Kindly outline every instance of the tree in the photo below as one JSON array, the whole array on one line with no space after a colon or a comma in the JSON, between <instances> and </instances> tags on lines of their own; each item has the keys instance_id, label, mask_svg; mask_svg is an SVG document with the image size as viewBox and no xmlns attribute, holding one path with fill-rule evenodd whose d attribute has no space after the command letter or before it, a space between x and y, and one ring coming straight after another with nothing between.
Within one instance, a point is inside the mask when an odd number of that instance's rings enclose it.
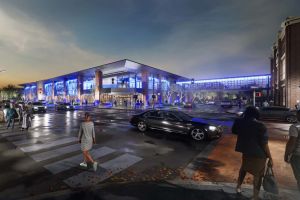
<instances>
[{"instance_id":1,"label":"tree","mask_svg":"<svg viewBox=\"0 0 300 200\"><path fill-rule=\"evenodd\" d=\"M13 98L20 99L21 97L21 93L19 92L21 92L20 88L19 88L12 84L8 84L8 85L2 88L1 91L1 96L3 100L8 100Z\"/></svg>"}]
</instances>

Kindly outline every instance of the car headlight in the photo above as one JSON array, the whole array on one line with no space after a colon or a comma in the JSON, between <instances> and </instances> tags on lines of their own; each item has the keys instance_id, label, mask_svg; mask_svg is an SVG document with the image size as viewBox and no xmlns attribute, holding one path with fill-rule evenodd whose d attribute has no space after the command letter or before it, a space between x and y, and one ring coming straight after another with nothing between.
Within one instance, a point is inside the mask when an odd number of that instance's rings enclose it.
<instances>
[{"instance_id":1,"label":"car headlight","mask_svg":"<svg viewBox=\"0 0 300 200\"><path fill-rule=\"evenodd\" d=\"M35 110L38 110L38 107L34 107Z\"/></svg>"},{"instance_id":2,"label":"car headlight","mask_svg":"<svg viewBox=\"0 0 300 200\"><path fill-rule=\"evenodd\" d=\"M218 128L214 126L210 126L207 128L211 131L214 131Z\"/></svg>"},{"instance_id":3,"label":"car headlight","mask_svg":"<svg viewBox=\"0 0 300 200\"><path fill-rule=\"evenodd\" d=\"M47 106L44 106L45 109L47 109Z\"/></svg>"},{"instance_id":4,"label":"car headlight","mask_svg":"<svg viewBox=\"0 0 300 200\"><path fill-rule=\"evenodd\" d=\"M66 106L67 109L71 108L69 107L71 106Z\"/></svg>"},{"instance_id":5,"label":"car headlight","mask_svg":"<svg viewBox=\"0 0 300 200\"><path fill-rule=\"evenodd\" d=\"M238 116L242 116L243 115L243 111L242 113L241 111L237 113Z\"/></svg>"}]
</instances>

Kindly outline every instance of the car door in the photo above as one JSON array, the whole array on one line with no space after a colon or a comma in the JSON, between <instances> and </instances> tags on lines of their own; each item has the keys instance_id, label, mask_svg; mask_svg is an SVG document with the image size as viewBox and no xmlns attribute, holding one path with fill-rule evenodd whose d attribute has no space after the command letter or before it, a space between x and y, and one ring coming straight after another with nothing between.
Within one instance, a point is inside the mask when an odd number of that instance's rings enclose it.
<instances>
[{"instance_id":1,"label":"car door","mask_svg":"<svg viewBox=\"0 0 300 200\"><path fill-rule=\"evenodd\" d=\"M184 122L179 118L181 117L175 116L177 115L171 112L165 112L164 115L164 119L163 123L168 131L173 132L184 133L186 130L186 126Z\"/></svg>"},{"instance_id":2,"label":"car door","mask_svg":"<svg viewBox=\"0 0 300 200\"><path fill-rule=\"evenodd\" d=\"M274 119L282 119L286 118L284 117L285 115L288 110L289 109L285 108L277 107L279 108L274 108L272 113L274 114L272 114Z\"/></svg>"},{"instance_id":3,"label":"car door","mask_svg":"<svg viewBox=\"0 0 300 200\"><path fill-rule=\"evenodd\" d=\"M262 107L264 108L260 108L260 118L264 119L271 118L272 114L271 115L271 111L269 107Z\"/></svg>"},{"instance_id":4,"label":"car door","mask_svg":"<svg viewBox=\"0 0 300 200\"><path fill-rule=\"evenodd\" d=\"M163 115L162 111L150 111L147 115L147 123L150 128L161 129L163 129L163 122L162 124L164 117L163 119Z\"/></svg>"}]
</instances>

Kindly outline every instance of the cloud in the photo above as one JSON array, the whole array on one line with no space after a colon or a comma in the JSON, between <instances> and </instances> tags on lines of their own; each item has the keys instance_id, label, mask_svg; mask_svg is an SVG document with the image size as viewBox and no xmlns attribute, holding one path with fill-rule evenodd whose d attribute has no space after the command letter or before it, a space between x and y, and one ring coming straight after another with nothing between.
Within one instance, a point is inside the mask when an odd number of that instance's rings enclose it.
<instances>
[{"instance_id":1,"label":"cloud","mask_svg":"<svg viewBox=\"0 0 300 200\"><path fill-rule=\"evenodd\" d=\"M204 4L206 8L201 14L195 14L191 17L185 17L186 20L179 23L172 22L174 25L170 34L162 42L151 49L152 55L148 57L152 65L164 66L166 70L192 78L200 79L220 77L270 73L269 60L272 45L275 40L277 32L280 28L280 24L284 18L295 11L287 4L280 2L275 2L272 5L268 0L257 1L246 2L240 1L220 2L212 5ZM167 15L162 16L158 15L160 19L177 19ZM160 13L165 7L160 7L157 12ZM277 11L282 10L282 12Z\"/></svg>"},{"instance_id":2,"label":"cloud","mask_svg":"<svg viewBox=\"0 0 300 200\"><path fill-rule=\"evenodd\" d=\"M54 76L88 67L95 66L108 60L107 56L98 54L82 48L76 44L76 39L71 32L61 27L58 29L48 29L46 24L37 23L34 19L30 18L22 13L16 18L10 16L0 9L0 49L1 61L0 66L7 69L6 73L1 74L0 85L2 85L17 81L19 83L26 81L33 81Z\"/></svg>"}]
</instances>

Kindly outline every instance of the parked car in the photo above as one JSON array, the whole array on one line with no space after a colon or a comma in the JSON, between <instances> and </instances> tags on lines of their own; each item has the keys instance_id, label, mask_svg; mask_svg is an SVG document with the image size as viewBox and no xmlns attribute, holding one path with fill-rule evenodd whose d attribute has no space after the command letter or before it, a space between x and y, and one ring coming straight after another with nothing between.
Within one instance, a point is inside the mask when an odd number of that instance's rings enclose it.
<instances>
[{"instance_id":1,"label":"parked car","mask_svg":"<svg viewBox=\"0 0 300 200\"><path fill-rule=\"evenodd\" d=\"M260 114L260 119L280 120L285 121L292 123L295 123L297 120L296 114L296 110L293 110L285 107L275 106L268 106L270 107L265 107L257 108ZM243 117L243 112L241 111L239 111L236 116Z\"/></svg>"},{"instance_id":2,"label":"parked car","mask_svg":"<svg viewBox=\"0 0 300 200\"><path fill-rule=\"evenodd\" d=\"M215 105L215 101L211 100L210 100L205 103L208 105Z\"/></svg>"},{"instance_id":3,"label":"parked car","mask_svg":"<svg viewBox=\"0 0 300 200\"><path fill-rule=\"evenodd\" d=\"M56 110L59 111L69 111L74 110L74 106L69 103L57 103L57 105L55 107Z\"/></svg>"},{"instance_id":4,"label":"parked car","mask_svg":"<svg viewBox=\"0 0 300 200\"><path fill-rule=\"evenodd\" d=\"M32 107L33 114L34 113L46 113L47 107L48 106L46 106L41 102L33 102L31 107Z\"/></svg>"},{"instance_id":5,"label":"parked car","mask_svg":"<svg viewBox=\"0 0 300 200\"><path fill-rule=\"evenodd\" d=\"M271 106L267 107L263 107L259 108L260 118L263 119L274 119L286 121L292 123L296 122L297 120L296 114L296 110L292 110L288 108L284 107L274 106Z\"/></svg>"},{"instance_id":6,"label":"parked car","mask_svg":"<svg viewBox=\"0 0 300 200\"><path fill-rule=\"evenodd\" d=\"M165 131L190 135L194 140L201 141L208 139L217 137L221 137L223 131L221 127L208 124L197 118L194 118L180 111L156 110L150 110L137 115L135 115L131 118L130 122L132 125L137 127L139 131L144 132L148 129L156 129Z\"/></svg>"},{"instance_id":7,"label":"parked car","mask_svg":"<svg viewBox=\"0 0 300 200\"><path fill-rule=\"evenodd\" d=\"M231 100L224 100L220 102L221 107L226 108L230 108L234 105L233 104Z\"/></svg>"},{"instance_id":8,"label":"parked car","mask_svg":"<svg viewBox=\"0 0 300 200\"><path fill-rule=\"evenodd\" d=\"M188 102L184 104L184 108L194 108L195 106L192 102Z\"/></svg>"}]
</instances>

